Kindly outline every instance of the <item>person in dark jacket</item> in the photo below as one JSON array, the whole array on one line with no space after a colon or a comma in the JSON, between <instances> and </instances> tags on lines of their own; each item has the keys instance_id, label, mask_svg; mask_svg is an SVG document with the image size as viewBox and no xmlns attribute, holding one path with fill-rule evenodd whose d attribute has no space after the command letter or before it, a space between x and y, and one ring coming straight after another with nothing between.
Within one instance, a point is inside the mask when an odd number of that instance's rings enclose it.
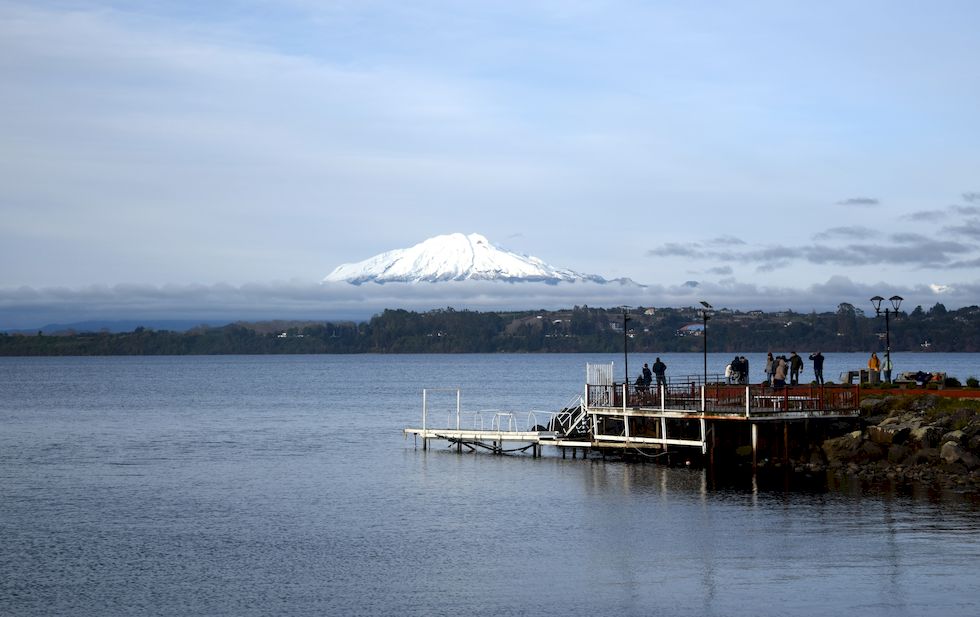
<instances>
[{"instance_id":1,"label":"person in dark jacket","mask_svg":"<svg viewBox=\"0 0 980 617\"><path fill-rule=\"evenodd\" d=\"M731 362L732 382L735 384L739 384L743 383L743 376L744 374L742 362L739 356L737 354Z\"/></svg>"},{"instance_id":2,"label":"person in dark jacket","mask_svg":"<svg viewBox=\"0 0 980 617\"><path fill-rule=\"evenodd\" d=\"M824 384L823 369L824 357L820 351L810 355L809 358L813 363L813 368L815 380L817 384L822 385Z\"/></svg>"},{"instance_id":3,"label":"person in dark jacket","mask_svg":"<svg viewBox=\"0 0 980 617\"><path fill-rule=\"evenodd\" d=\"M799 382L799 375L803 367L803 360L794 350L789 358L790 372L790 383L796 386Z\"/></svg>"},{"instance_id":4,"label":"person in dark jacket","mask_svg":"<svg viewBox=\"0 0 980 617\"><path fill-rule=\"evenodd\" d=\"M662 362L658 356L655 362L652 367L652 371L656 378L658 390L665 385L665 378L666 364Z\"/></svg>"}]
</instances>

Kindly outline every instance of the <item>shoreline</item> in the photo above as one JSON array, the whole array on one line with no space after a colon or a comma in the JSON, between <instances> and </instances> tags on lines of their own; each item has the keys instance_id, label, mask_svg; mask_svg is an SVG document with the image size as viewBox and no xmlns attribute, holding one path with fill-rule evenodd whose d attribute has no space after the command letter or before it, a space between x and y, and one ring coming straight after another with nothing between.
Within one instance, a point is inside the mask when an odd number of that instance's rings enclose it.
<instances>
[{"instance_id":1,"label":"shoreline","mask_svg":"<svg viewBox=\"0 0 980 617\"><path fill-rule=\"evenodd\" d=\"M789 467L794 473L809 474L826 473L844 481L854 479L867 483L919 484L928 487L973 494L980 493L980 403L974 391L973 396L957 396L948 391L924 391L920 393L862 392L860 428L825 440L812 449L809 460L790 462ZM780 467L780 462L765 466L771 470Z\"/></svg>"}]
</instances>

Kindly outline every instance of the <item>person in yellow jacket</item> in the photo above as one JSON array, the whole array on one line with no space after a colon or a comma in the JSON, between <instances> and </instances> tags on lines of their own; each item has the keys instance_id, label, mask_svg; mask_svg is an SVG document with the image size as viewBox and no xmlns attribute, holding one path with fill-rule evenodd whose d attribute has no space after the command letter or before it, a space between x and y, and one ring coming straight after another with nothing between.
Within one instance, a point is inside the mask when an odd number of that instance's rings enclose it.
<instances>
[{"instance_id":1,"label":"person in yellow jacket","mask_svg":"<svg viewBox=\"0 0 980 617\"><path fill-rule=\"evenodd\" d=\"M872 383L877 383L880 379L880 361L875 352L872 352L871 356L868 361L869 379Z\"/></svg>"}]
</instances>

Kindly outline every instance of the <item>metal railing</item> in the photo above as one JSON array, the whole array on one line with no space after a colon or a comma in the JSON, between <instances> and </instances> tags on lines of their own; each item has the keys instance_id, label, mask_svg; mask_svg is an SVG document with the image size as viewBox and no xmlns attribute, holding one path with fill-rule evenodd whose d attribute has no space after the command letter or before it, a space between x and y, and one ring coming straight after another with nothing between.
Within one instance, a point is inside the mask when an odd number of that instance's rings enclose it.
<instances>
[{"instance_id":1,"label":"metal railing","mask_svg":"<svg viewBox=\"0 0 980 617\"><path fill-rule=\"evenodd\" d=\"M857 411L859 401L859 387L847 385L788 385L778 389L764 384L742 385L728 385L719 380L712 382L710 377L706 386L700 377L672 379L659 388L655 383L648 387L633 384L591 385L586 387L588 406L594 408L609 408L683 411L762 416L780 413L805 412L811 414L832 414Z\"/></svg>"}]
</instances>

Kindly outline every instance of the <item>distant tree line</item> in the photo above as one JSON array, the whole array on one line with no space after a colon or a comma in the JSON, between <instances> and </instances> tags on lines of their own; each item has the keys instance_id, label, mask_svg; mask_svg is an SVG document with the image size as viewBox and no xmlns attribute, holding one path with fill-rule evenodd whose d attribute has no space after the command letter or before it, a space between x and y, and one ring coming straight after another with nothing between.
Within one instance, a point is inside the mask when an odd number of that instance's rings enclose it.
<instances>
[{"instance_id":1,"label":"distant tree line","mask_svg":"<svg viewBox=\"0 0 980 617\"><path fill-rule=\"evenodd\" d=\"M579 307L554 311L480 312L448 308L423 312L389 309L365 322L278 322L274 325L239 323L218 327L200 327L185 333L137 327L132 333L70 332L54 335L0 334L0 356L105 355L309 354L334 353L621 352L625 338L631 351L649 353L702 351L704 318L699 308L634 308L624 317L623 309ZM707 326L709 349L717 352L804 351L847 352L885 349L885 318L871 315L845 302L833 313L710 311ZM909 313L901 312L889 319L892 351L980 352L980 307L974 306L949 311L940 303L926 311L920 305Z\"/></svg>"}]
</instances>

